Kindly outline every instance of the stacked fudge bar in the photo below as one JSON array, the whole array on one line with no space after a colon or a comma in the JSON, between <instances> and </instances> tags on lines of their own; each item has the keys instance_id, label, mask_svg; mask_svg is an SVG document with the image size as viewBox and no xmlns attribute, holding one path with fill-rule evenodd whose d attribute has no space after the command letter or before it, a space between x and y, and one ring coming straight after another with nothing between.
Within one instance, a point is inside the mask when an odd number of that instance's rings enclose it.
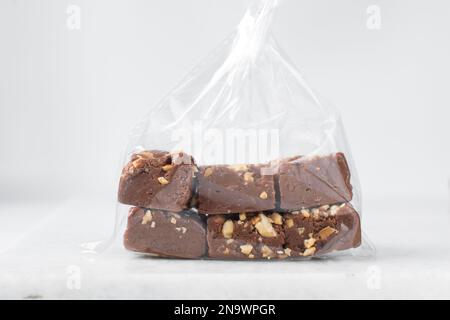
<instances>
[{"instance_id":1,"label":"stacked fudge bar","mask_svg":"<svg viewBox=\"0 0 450 320\"><path fill-rule=\"evenodd\" d=\"M281 259L320 256L330 252L358 247L361 242L360 217L350 203L353 196L349 169L344 154L338 153L324 156L306 157L298 156L279 160L264 164L223 165L197 166L192 157L182 152L172 153L161 151L143 151L132 156L130 162L124 167L119 184L119 202L132 206L129 212L127 228L124 237L125 247L130 250L165 257L194 258L206 257L221 259Z\"/></svg>"}]
</instances>

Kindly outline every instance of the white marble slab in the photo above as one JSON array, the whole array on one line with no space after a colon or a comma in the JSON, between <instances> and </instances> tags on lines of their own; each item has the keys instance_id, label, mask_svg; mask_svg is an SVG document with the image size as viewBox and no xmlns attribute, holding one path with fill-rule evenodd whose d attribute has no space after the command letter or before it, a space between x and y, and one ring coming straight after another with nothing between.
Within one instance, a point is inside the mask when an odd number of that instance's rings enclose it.
<instances>
[{"instance_id":1,"label":"white marble slab","mask_svg":"<svg viewBox=\"0 0 450 320\"><path fill-rule=\"evenodd\" d=\"M16 299L244 299L389 298L450 298L450 219L446 199L423 200L379 201L366 202L363 220L363 227L377 248L377 256L372 258L344 258L329 260L293 262L239 262L170 260L147 258L126 252L117 241L103 254L83 253L81 244L88 241L108 238L114 225L114 201L94 201L84 198L51 203L0 204L0 212L3 222L0 227L0 298Z\"/></svg>"}]
</instances>

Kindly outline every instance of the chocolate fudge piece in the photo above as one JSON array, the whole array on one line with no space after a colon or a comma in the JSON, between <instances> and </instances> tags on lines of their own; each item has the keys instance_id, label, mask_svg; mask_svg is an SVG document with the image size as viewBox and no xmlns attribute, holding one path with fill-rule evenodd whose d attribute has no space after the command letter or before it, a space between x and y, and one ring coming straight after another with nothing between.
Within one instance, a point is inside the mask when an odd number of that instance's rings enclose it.
<instances>
[{"instance_id":1,"label":"chocolate fudge piece","mask_svg":"<svg viewBox=\"0 0 450 320\"><path fill-rule=\"evenodd\" d=\"M268 210L275 208L275 194L273 169L268 165L223 165L201 166L198 176L198 209L200 213L215 214L221 214L247 212L256 212Z\"/></svg>"},{"instance_id":2,"label":"chocolate fudge piece","mask_svg":"<svg viewBox=\"0 0 450 320\"><path fill-rule=\"evenodd\" d=\"M130 205L164 210L178 212L188 208L193 192L193 184L194 174L197 169L192 157L182 152L174 153L152 150L154 151L145 151L132 155L130 162L123 169L119 184L118 199L121 203Z\"/></svg>"},{"instance_id":3,"label":"chocolate fudge piece","mask_svg":"<svg viewBox=\"0 0 450 320\"><path fill-rule=\"evenodd\" d=\"M207 238L209 250L209 257L223 259L259 259L263 258L270 259L281 255L285 255L283 245L285 241L283 229L282 217L278 213L266 214L263 213L249 214L242 213L238 215L217 215L209 216L207 222Z\"/></svg>"},{"instance_id":4,"label":"chocolate fudge piece","mask_svg":"<svg viewBox=\"0 0 450 320\"><path fill-rule=\"evenodd\" d=\"M330 252L358 247L361 242L361 235L359 215L350 204L326 205L311 209L305 209L288 213L242 213L238 215L213 215L208 217L207 226L208 257L222 259L273 259L302 258L322 255Z\"/></svg>"},{"instance_id":5,"label":"chocolate fudge piece","mask_svg":"<svg viewBox=\"0 0 450 320\"><path fill-rule=\"evenodd\" d=\"M322 255L329 252L357 247L361 244L361 238L360 219L358 214L351 205L346 203L339 205L325 205L318 208L308 209L284 214L284 230L286 239L285 246L289 252L291 257L302 256L314 256Z\"/></svg>"},{"instance_id":6,"label":"chocolate fudge piece","mask_svg":"<svg viewBox=\"0 0 450 320\"><path fill-rule=\"evenodd\" d=\"M192 258L198 258L204 255L206 251L206 236L205 223L199 215L189 212L184 212L176 213L145 209L135 207L130 209L127 228L124 237L124 246L129 250L165 257Z\"/></svg>"},{"instance_id":7,"label":"chocolate fudge piece","mask_svg":"<svg viewBox=\"0 0 450 320\"><path fill-rule=\"evenodd\" d=\"M283 210L296 210L330 204L349 202L353 198L352 188L350 181L350 171L346 160L344 154L340 153L330 155L310 157L297 157L281 160L278 165L277 185L279 189L280 207Z\"/></svg>"}]
</instances>

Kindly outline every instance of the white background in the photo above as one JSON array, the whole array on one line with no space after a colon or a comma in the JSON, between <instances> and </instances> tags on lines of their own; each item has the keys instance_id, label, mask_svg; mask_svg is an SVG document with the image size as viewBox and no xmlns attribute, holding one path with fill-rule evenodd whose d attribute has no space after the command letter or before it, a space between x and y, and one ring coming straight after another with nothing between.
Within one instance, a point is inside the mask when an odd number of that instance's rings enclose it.
<instances>
[{"instance_id":1,"label":"white background","mask_svg":"<svg viewBox=\"0 0 450 320\"><path fill-rule=\"evenodd\" d=\"M66 239L72 245L109 232L113 227L116 189L122 154L130 127L185 74L230 33L243 15L247 2L235 0L146 1L126 0L65 1L61 0L0 0L0 217L5 223L0 226L0 251L10 268L2 282L23 290L19 293L0 292L0 296L20 298L41 290L39 279L53 275L37 273L29 279L11 271L32 251L30 245L44 233L53 235L38 248L54 257ZM443 272L450 266L449 255L439 250L450 246L446 233L450 213L448 207L450 168L450 99L448 85L450 70L450 3L444 0L338 0L286 0L279 9L274 24L274 32L281 45L312 86L341 110L361 182L365 201L364 227L379 249L379 260L387 260L385 268L399 263L396 259L405 255L416 258L431 247L437 253L426 260L442 267L433 271L436 283L442 283ZM71 3L81 7L81 29L72 31L67 26L67 8ZM381 30L371 30L366 27L368 5L378 5L381 10ZM399 290L377 293L379 297L409 297ZM426 271L419 258L405 270ZM50 286L45 297L65 296ZM64 231L54 222L69 219ZM71 263L61 258L58 273ZM434 226L443 230L438 236L432 233ZM259 297L250 291L246 297ZM392 279L400 279L393 270ZM172 297L168 290L162 297ZM416 232L404 228L409 224ZM421 228L429 224L425 234ZM406 235L415 239L409 243Z\"/></svg>"}]
</instances>

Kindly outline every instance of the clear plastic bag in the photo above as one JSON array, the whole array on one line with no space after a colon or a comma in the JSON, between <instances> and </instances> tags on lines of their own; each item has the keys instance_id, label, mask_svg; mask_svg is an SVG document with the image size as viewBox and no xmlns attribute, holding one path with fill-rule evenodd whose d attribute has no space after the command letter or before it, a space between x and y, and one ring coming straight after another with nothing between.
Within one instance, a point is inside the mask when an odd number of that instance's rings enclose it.
<instances>
[{"instance_id":1,"label":"clear plastic bag","mask_svg":"<svg viewBox=\"0 0 450 320\"><path fill-rule=\"evenodd\" d=\"M133 132L126 153L118 191L117 233L123 236L124 245L128 250L164 257L234 259L297 259L328 256L345 253L371 254L370 247L362 249L361 224L361 202L359 182L338 112L330 106L322 103L280 49L269 30L277 0L260 0L251 5L234 33L217 49L174 87L166 97L155 106Z\"/></svg>"}]
</instances>

